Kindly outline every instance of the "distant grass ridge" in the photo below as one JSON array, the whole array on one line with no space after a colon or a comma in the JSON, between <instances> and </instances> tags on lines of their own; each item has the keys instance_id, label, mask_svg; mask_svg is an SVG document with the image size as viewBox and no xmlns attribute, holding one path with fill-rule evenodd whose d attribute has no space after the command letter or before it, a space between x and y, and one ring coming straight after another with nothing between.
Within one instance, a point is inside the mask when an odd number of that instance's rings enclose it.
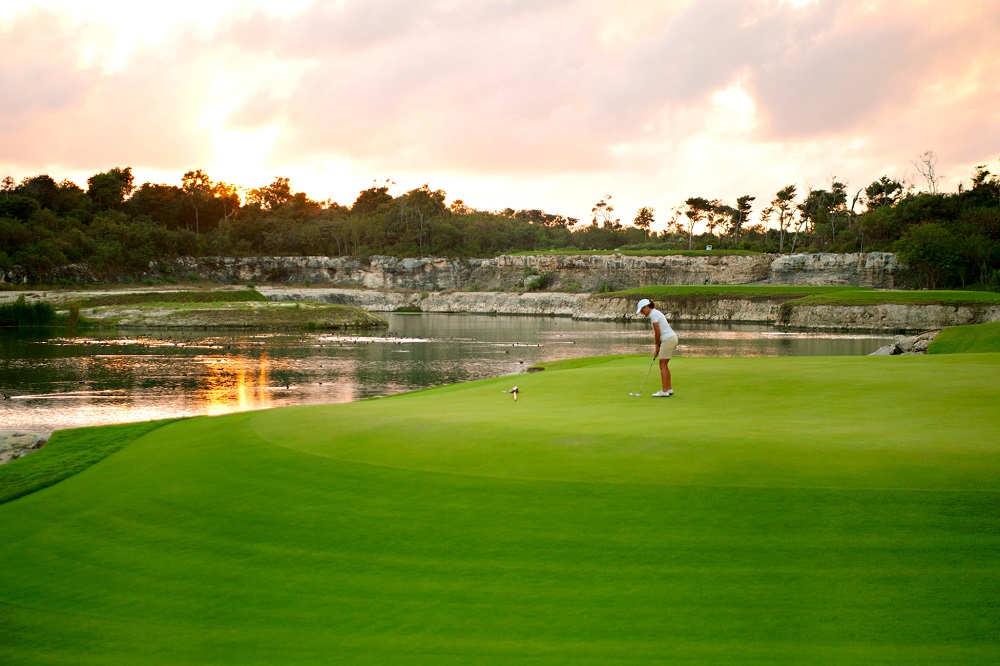
<instances>
[{"instance_id":1,"label":"distant grass ridge","mask_svg":"<svg viewBox=\"0 0 1000 666\"><path fill-rule=\"evenodd\" d=\"M948 306L993 305L1000 306L1000 293L985 291L957 291L941 290L933 291L867 290L854 289L811 294L789 302L792 306L815 306L819 305L838 306L899 305L935 305Z\"/></svg>"},{"instance_id":2,"label":"distant grass ridge","mask_svg":"<svg viewBox=\"0 0 1000 666\"><path fill-rule=\"evenodd\" d=\"M934 339L928 349L929 354L991 353L1000 351L1000 321L973 325L949 327L942 330Z\"/></svg>"},{"instance_id":3,"label":"distant grass ridge","mask_svg":"<svg viewBox=\"0 0 1000 666\"><path fill-rule=\"evenodd\" d=\"M354 328L363 329L384 328L388 325L385 320L362 309L354 306L307 301L299 302L244 302L176 303L141 303L129 306L106 306L105 311L95 311L91 317L106 326L127 327L230 329L296 329L317 330Z\"/></svg>"},{"instance_id":4,"label":"distant grass ridge","mask_svg":"<svg viewBox=\"0 0 1000 666\"><path fill-rule=\"evenodd\" d=\"M85 307L91 309L85 322L90 325L113 327L259 329L296 329L319 330L355 328L383 328L387 326L385 320L357 307L316 301L288 302L271 301L255 289L233 290L191 290L101 294L85 298L72 304L73 307Z\"/></svg>"},{"instance_id":5,"label":"distant grass ridge","mask_svg":"<svg viewBox=\"0 0 1000 666\"><path fill-rule=\"evenodd\" d=\"M141 436L172 421L174 419L139 423L72 429L57 431L40 450L0 466L0 505L50 486L78 473L119 450Z\"/></svg>"},{"instance_id":6,"label":"distant grass ridge","mask_svg":"<svg viewBox=\"0 0 1000 666\"><path fill-rule=\"evenodd\" d=\"M594 298L649 298L655 301L676 300L709 301L724 299L733 299L755 301L787 301L801 299L808 296L870 290L863 287L846 287L763 285L661 285L622 290L593 295Z\"/></svg>"},{"instance_id":7,"label":"distant grass ridge","mask_svg":"<svg viewBox=\"0 0 1000 666\"><path fill-rule=\"evenodd\" d=\"M222 303L245 302L260 302L269 300L255 289L240 289L238 290L189 290L154 292L141 292L102 294L86 297L78 301L81 307L120 306L157 303Z\"/></svg>"},{"instance_id":8,"label":"distant grass ridge","mask_svg":"<svg viewBox=\"0 0 1000 666\"><path fill-rule=\"evenodd\" d=\"M878 290L862 287L827 286L737 285L669 285L637 288L593 295L594 298L649 298L658 303L669 303L674 306L683 308L685 303L699 303L729 299L777 302L782 304L782 319L787 321L793 307L830 306L836 307L894 305L926 306L935 305L955 307L1000 306L1000 293L984 291L926 291Z\"/></svg>"},{"instance_id":9,"label":"distant grass ridge","mask_svg":"<svg viewBox=\"0 0 1000 666\"><path fill-rule=\"evenodd\" d=\"M636 256L640 257L645 256L751 256L763 254L759 252L744 250L685 250L626 248L615 250L587 250L563 249L536 251L525 251L504 253L508 256L602 256L615 255Z\"/></svg>"}]
</instances>

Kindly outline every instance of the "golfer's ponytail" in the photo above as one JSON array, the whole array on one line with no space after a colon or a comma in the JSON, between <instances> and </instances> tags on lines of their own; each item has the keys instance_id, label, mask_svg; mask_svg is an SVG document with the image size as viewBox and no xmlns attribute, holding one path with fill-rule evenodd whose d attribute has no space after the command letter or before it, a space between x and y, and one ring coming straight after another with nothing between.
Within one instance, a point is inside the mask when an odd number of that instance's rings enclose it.
<instances>
[{"instance_id":1,"label":"golfer's ponytail","mask_svg":"<svg viewBox=\"0 0 1000 666\"><path fill-rule=\"evenodd\" d=\"M649 307L651 307L653 309L657 308L656 307L655 302L651 299L647 299L649 302Z\"/></svg>"}]
</instances>

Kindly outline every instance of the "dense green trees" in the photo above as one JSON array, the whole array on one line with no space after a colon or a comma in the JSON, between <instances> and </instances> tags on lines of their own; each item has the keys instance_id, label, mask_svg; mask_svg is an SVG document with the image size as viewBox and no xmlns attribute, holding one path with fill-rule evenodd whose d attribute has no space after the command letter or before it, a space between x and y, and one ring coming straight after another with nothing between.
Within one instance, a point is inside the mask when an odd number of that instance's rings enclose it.
<instances>
[{"instance_id":1,"label":"dense green trees","mask_svg":"<svg viewBox=\"0 0 1000 666\"><path fill-rule=\"evenodd\" d=\"M880 251L899 252L900 258L914 269L914 287L961 287L974 286L1000 288L1000 181L984 164L976 168L969 187L960 186L956 193L939 193L932 152L921 156L923 171L931 191L919 192L885 175L851 195L846 184L833 179L829 189L810 189L798 203L795 184L779 189L770 204L760 211L761 224L743 225L751 213L752 197L739 197L735 210L700 196L686 200L687 227L670 229L660 238L676 247L693 247L695 222L707 223L713 214L731 215L734 221L720 235L706 234L699 240L717 247L773 252L857 252ZM789 230L793 235L790 247L785 238Z\"/></svg>"},{"instance_id":2,"label":"dense green trees","mask_svg":"<svg viewBox=\"0 0 1000 666\"><path fill-rule=\"evenodd\" d=\"M187 171L179 186L149 183L135 187L130 167L116 168L91 176L86 191L68 181L58 183L46 174L16 182L8 176L0 187L0 272L46 281L75 280L68 266L84 262L100 279L142 274L155 261L183 255L301 255L490 256L504 252L562 249L603 250L628 247L657 249L713 247L767 252L802 251L816 252L895 251L914 269L914 286L937 287L977 285L1000 287L1000 181L984 165L976 168L969 185L952 194L938 192L932 163L924 162L933 191L919 192L885 176L851 195L846 184L833 178L828 189L809 189L799 201L796 184L781 188L752 224L754 196L740 196L734 206L715 198L689 197L661 232L651 231L655 219L652 207L640 207L631 225L622 225L607 194L594 205L590 224L537 209L488 212L472 209L457 198L449 207L446 193L426 185L394 196L392 180L379 181L360 193L351 206L313 200L279 176L266 186L244 191L234 185L213 181L202 169Z\"/></svg>"}]
</instances>

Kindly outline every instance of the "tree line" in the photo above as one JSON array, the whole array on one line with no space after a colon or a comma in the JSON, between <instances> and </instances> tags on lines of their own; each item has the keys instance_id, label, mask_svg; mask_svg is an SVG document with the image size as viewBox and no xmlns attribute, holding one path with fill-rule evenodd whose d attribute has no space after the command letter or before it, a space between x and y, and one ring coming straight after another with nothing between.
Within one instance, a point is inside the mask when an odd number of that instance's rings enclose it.
<instances>
[{"instance_id":1,"label":"tree line","mask_svg":"<svg viewBox=\"0 0 1000 666\"><path fill-rule=\"evenodd\" d=\"M185 173L179 186L145 182L136 188L130 167L116 168L89 177L86 190L67 180L57 182L46 174L25 178L19 183L7 176L0 187L0 272L42 282L72 264L85 264L103 280L145 272L151 262L181 256L248 256L317 255L367 257L372 255L478 257L518 251L635 249L640 250L728 249L776 253L894 251L913 268L917 287L1000 287L1000 181L984 165L977 167L969 185L951 193L938 192L932 153L925 154L921 163L928 186L925 192L885 176L852 194L846 184L833 179L828 189L809 189L802 194L794 184L783 187L754 215L755 196L744 195L733 203L693 196L669 212L664 231L652 231L657 211L644 205L629 223L621 223L610 194L597 200L587 222L539 210L478 211L458 199L446 204L447 193L424 186L394 195L392 181L378 181L360 193L350 206L312 200L305 193L294 191L288 178L276 177L268 186L246 190L211 178L202 169Z\"/></svg>"}]
</instances>

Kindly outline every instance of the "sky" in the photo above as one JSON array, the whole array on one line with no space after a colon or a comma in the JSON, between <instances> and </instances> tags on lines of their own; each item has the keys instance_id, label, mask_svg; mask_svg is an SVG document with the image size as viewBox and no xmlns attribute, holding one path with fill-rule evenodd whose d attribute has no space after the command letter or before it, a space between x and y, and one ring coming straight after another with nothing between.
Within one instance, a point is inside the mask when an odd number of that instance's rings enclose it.
<instances>
[{"instance_id":1,"label":"sky","mask_svg":"<svg viewBox=\"0 0 1000 666\"><path fill-rule=\"evenodd\" d=\"M593 205L609 194L617 217L628 224L640 206L653 206L659 229L689 196L734 202L741 195L755 196L758 211L788 184L803 193L844 181L852 194L885 174L927 190L918 157L932 150L941 191L954 191L981 164L1000 172L1000 2L993 0L616 0L182 0L123 3L116 0L4 0L0 39L0 174L20 179L44 173L85 186L89 175L130 165L137 181L179 185L184 172L201 167L214 180L258 188L281 176L314 199L350 205L362 189L389 180L395 195L426 184L479 210L540 209L589 222Z\"/></svg>"}]
</instances>

